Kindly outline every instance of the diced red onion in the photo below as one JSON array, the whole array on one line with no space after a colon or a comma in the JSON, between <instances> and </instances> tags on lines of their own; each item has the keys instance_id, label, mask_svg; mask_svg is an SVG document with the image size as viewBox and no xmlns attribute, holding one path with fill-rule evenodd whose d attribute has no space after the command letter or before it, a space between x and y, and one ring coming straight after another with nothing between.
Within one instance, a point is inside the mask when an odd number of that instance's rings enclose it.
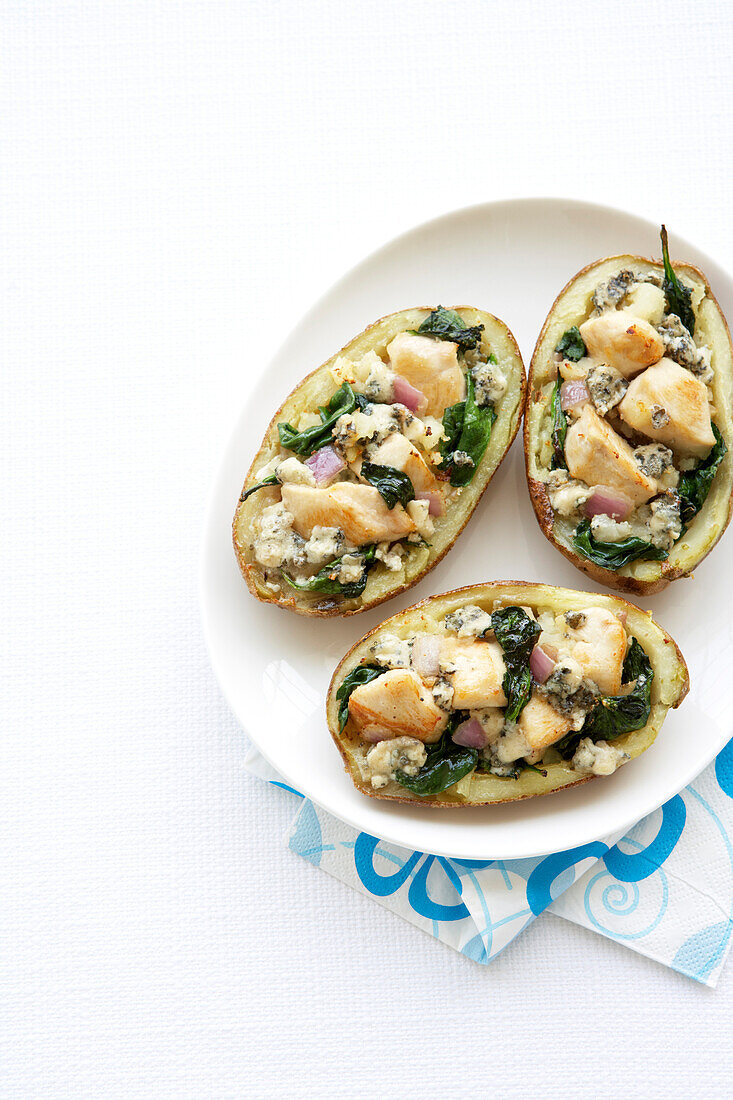
<instances>
[{"instance_id":1,"label":"diced red onion","mask_svg":"<svg viewBox=\"0 0 733 1100\"><path fill-rule=\"evenodd\" d=\"M433 516L441 516L444 512L444 503L442 495L438 492L428 491L419 491L415 493L416 499L429 501L429 514Z\"/></svg>"},{"instance_id":2,"label":"diced red onion","mask_svg":"<svg viewBox=\"0 0 733 1100\"><path fill-rule=\"evenodd\" d=\"M331 445L327 445L315 452L305 461L305 465L312 471L317 484L321 485L330 480L343 470L346 466L346 462Z\"/></svg>"},{"instance_id":3,"label":"diced red onion","mask_svg":"<svg viewBox=\"0 0 733 1100\"><path fill-rule=\"evenodd\" d=\"M438 635L419 635L413 643L411 654L411 665L420 676L429 677L439 675L439 661L441 644Z\"/></svg>"},{"instance_id":4,"label":"diced red onion","mask_svg":"<svg viewBox=\"0 0 733 1100\"><path fill-rule=\"evenodd\" d=\"M590 399L588 388L584 381L573 380L563 382L560 388L561 406L564 412L574 406Z\"/></svg>"},{"instance_id":5,"label":"diced red onion","mask_svg":"<svg viewBox=\"0 0 733 1100\"><path fill-rule=\"evenodd\" d=\"M372 743L377 743L386 740L392 739L395 735L394 733L376 730L367 731L365 730L360 730L360 735L363 740Z\"/></svg>"},{"instance_id":6,"label":"diced red onion","mask_svg":"<svg viewBox=\"0 0 733 1100\"><path fill-rule=\"evenodd\" d=\"M536 682L543 683L547 680L555 666L555 663L549 655L537 644L533 650L530 657L530 668L532 675Z\"/></svg>"},{"instance_id":7,"label":"diced red onion","mask_svg":"<svg viewBox=\"0 0 733 1100\"><path fill-rule=\"evenodd\" d=\"M425 411L428 403L427 398L423 392L413 386L405 379L396 374L393 386L394 396L394 401L403 405L408 408L411 412L418 414Z\"/></svg>"},{"instance_id":8,"label":"diced red onion","mask_svg":"<svg viewBox=\"0 0 733 1100\"><path fill-rule=\"evenodd\" d=\"M489 741L482 727L476 718L471 718L458 726L452 735L453 742L461 746L469 748L480 749L484 748Z\"/></svg>"},{"instance_id":9,"label":"diced red onion","mask_svg":"<svg viewBox=\"0 0 733 1100\"><path fill-rule=\"evenodd\" d=\"M623 611L617 613L617 617L621 623L625 625L627 620L627 612Z\"/></svg>"},{"instance_id":10,"label":"diced red onion","mask_svg":"<svg viewBox=\"0 0 733 1100\"><path fill-rule=\"evenodd\" d=\"M602 514L617 520L624 520L633 509L633 503L623 495L613 491L600 488L594 491L583 507L586 515L591 516Z\"/></svg>"}]
</instances>

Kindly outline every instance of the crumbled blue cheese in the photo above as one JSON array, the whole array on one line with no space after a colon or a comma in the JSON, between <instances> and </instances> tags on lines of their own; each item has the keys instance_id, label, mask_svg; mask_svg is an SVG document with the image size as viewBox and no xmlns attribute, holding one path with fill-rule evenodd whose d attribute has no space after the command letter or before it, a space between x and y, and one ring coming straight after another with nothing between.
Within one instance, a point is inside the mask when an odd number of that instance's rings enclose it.
<instances>
[{"instance_id":1,"label":"crumbled blue cheese","mask_svg":"<svg viewBox=\"0 0 733 1100\"><path fill-rule=\"evenodd\" d=\"M680 508L680 498L674 493L670 492L651 501L649 505L650 515L647 524L652 545L664 550L671 550L674 543L680 536L682 527Z\"/></svg>"},{"instance_id":2,"label":"crumbled blue cheese","mask_svg":"<svg viewBox=\"0 0 733 1100\"><path fill-rule=\"evenodd\" d=\"M386 541L378 545L375 554L376 558L382 561L388 570L395 572L401 570L403 567L402 557L404 553L403 547L398 543L392 545Z\"/></svg>"},{"instance_id":3,"label":"crumbled blue cheese","mask_svg":"<svg viewBox=\"0 0 733 1100\"><path fill-rule=\"evenodd\" d=\"M591 495L591 489L583 482L571 479L565 470L559 469L550 472L546 479L546 483L551 506L556 513L562 516L569 516L578 512Z\"/></svg>"},{"instance_id":4,"label":"crumbled blue cheese","mask_svg":"<svg viewBox=\"0 0 733 1100\"><path fill-rule=\"evenodd\" d=\"M711 351L707 346L697 347L692 336L676 314L671 313L656 327L665 345L665 355L690 371L704 382L709 383L713 377L713 371L711 365Z\"/></svg>"},{"instance_id":5,"label":"crumbled blue cheese","mask_svg":"<svg viewBox=\"0 0 733 1100\"><path fill-rule=\"evenodd\" d=\"M468 466L472 467L476 465L473 459L467 452L460 450L456 450L452 456L452 463L455 467L459 468Z\"/></svg>"},{"instance_id":6,"label":"crumbled blue cheese","mask_svg":"<svg viewBox=\"0 0 733 1100\"><path fill-rule=\"evenodd\" d=\"M628 382L616 368L599 362L590 368L586 377L586 384L593 404L600 415L604 416L622 400L628 388Z\"/></svg>"},{"instance_id":7,"label":"crumbled blue cheese","mask_svg":"<svg viewBox=\"0 0 733 1100\"><path fill-rule=\"evenodd\" d=\"M629 755L607 741L594 742L589 738L583 738L580 742L571 762L573 770L600 776L610 775L630 759Z\"/></svg>"},{"instance_id":8,"label":"crumbled blue cheese","mask_svg":"<svg viewBox=\"0 0 733 1100\"><path fill-rule=\"evenodd\" d=\"M363 392L371 401L387 403L392 401L394 394L394 387L395 373L375 355L370 365L370 370L363 384Z\"/></svg>"},{"instance_id":9,"label":"crumbled blue cheese","mask_svg":"<svg viewBox=\"0 0 733 1100\"><path fill-rule=\"evenodd\" d=\"M499 738L503 730L505 721L503 708L498 707L492 707L469 711L470 717L477 720L487 738L489 746L493 745Z\"/></svg>"},{"instance_id":10,"label":"crumbled blue cheese","mask_svg":"<svg viewBox=\"0 0 733 1100\"><path fill-rule=\"evenodd\" d=\"M357 409L338 418L332 430L333 442L343 454L351 450L362 442L380 442L390 434L397 432L402 418L398 411L398 406L383 404L370 404L362 411Z\"/></svg>"},{"instance_id":11,"label":"crumbled blue cheese","mask_svg":"<svg viewBox=\"0 0 733 1100\"><path fill-rule=\"evenodd\" d=\"M287 562L298 564L305 564L304 540L292 529L293 515L287 511L283 503L279 502L264 509L260 514L256 523L256 532L253 543L253 548L256 561L266 568L276 568Z\"/></svg>"},{"instance_id":12,"label":"crumbled blue cheese","mask_svg":"<svg viewBox=\"0 0 733 1100\"><path fill-rule=\"evenodd\" d=\"M340 584L347 584L354 583L360 580L364 569L364 559L363 555L355 554L346 554L342 557L337 570L337 574L336 578Z\"/></svg>"},{"instance_id":13,"label":"crumbled blue cheese","mask_svg":"<svg viewBox=\"0 0 733 1100\"><path fill-rule=\"evenodd\" d=\"M614 543L622 541L633 535L633 529L630 523L623 521L617 521L605 514L600 514L592 517L590 523L591 534L596 541L607 543Z\"/></svg>"},{"instance_id":14,"label":"crumbled blue cheese","mask_svg":"<svg viewBox=\"0 0 733 1100\"><path fill-rule=\"evenodd\" d=\"M370 773L371 786L375 789L381 789L395 779L395 772L399 770L410 776L415 776L426 762L427 754L424 745L418 739L407 737L399 737L391 740L384 740L375 745L366 755L366 763Z\"/></svg>"},{"instance_id":15,"label":"crumbled blue cheese","mask_svg":"<svg viewBox=\"0 0 733 1100\"><path fill-rule=\"evenodd\" d=\"M433 535L435 529L434 524L429 514L429 502L425 500L412 500L407 504L406 509L416 528L417 532L422 538L428 539Z\"/></svg>"},{"instance_id":16,"label":"crumbled blue cheese","mask_svg":"<svg viewBox=\"0 0 733 1100\"><path fill-rule=\"evenodd\" d=\"M493 755L499 764L508 764L528 756L533 752L532 747L516 723L506 723L504 731L496 741L493 747Z\"/></svg>"},{"instance_id":17,"label":"crumbled blue cheese","mask_svg":"<svg viewBox=\"0 0 733 1100\"><path fill-rule=\"evenodd\" d=\"M396 635L387 633L380 636L370 648L370 655L374 663L390 669L408 668L410 665L411 641L401 639Z\"/></svg>"},{"instance_id":18,"label":"crumbled blue cheese","mask_svg":"<svg viewBox=\"0 0 733 1100\"><path fill-rule=\"evenodd\" d=\"M599 314L607 309L616 308L625 298L630 288L637 280L637 275L633 271L625 269L605 281L598 284L593 292L592 301L596 313Z\"/></svg>"},{"instance_id":19,"label":"crumbled blue cheese","mask_svg":"<svg viewBox=\"0 0 733 1100\"><path fill-rule=\"evenodd\" d=\"M454 692L452 684L444 676L440 676L436 681L432 689L433 698L437 706L446 711L451 711Z\"/></svg>"},{"instance_id":20,"label":"crumbled blue cheese","mask_svg":"<svg viewBox=\"0 0 733 1100\"><path fill-rule=\"evenodd\" d=\"M552 672L543 685L538 685L536 691L556 710L570 721L572 730L577 731L582 728L588 711L596 704L599 692L594 682L585 679L582 667L576 660L570 657L565 657L557 662Z\"/></svg>"},{"instance_id":21,"label":"crumbled blue cheese","mask_svg":"<svg viewBox=\"0 0 733 1100\"><path fill-rule=\"evenodd\" d=\"M316 486L316 480L310 468L294 456L285 459L279 463L275 471L279 482L282 484L302 484L310 486Z\"/></svg>"},{"instance_id":22,"label":"crumbled blue cheese","mask_svg":"<svg viewBox=\"0 0 733 1100\"><path fill-rule=\"evenodd\" d=\"M312 564L317 564L335 559L345 547L345 535L339 528L331 527L315 526L304 548L307 561Z\"/></svg>"},{"instance_id":23,"label":"crumbled blue cheese","mask_svg":"<svg viewBox=\"0 0 733 1100\"><path fill-rule=\"evenodd\" d=\"M497 364L488 362L476 364L471 371L474 382L475 399L478 406L490 405L494 406L500 401L507 389L507 380L505 374Z\"/></svg>"},{"instance_id":24,"label":"crumbled blue cheese","mask_svg":"<svg viewBox=\"0 0 733 1100\"><path fill-rule=\"evenodd\" d=\"M653 443L646 445L634 448L634 458L642 472L648 477L659 480L669 468L673 468L674 458L672 451L661 443Z\"/></svg>"},{"instance_id":25,"label":"crumbled blue cheese","mask_svg":"<svg viewBox=\"0 0 733 1100\"><path fill-rule=\"evenodd\" d=\"M444 625L447 630L454 631L460 636L464 637L468 636L477 637L483 636L492 629L490 614L476 605L466 605L446 614L444 621Z\"/></svg>"},{"instance_id":26,"label":"crumbled blue cheese","mask_svg":"<svg viewBox=\"0 0 733 1100\"><path fill-rule=\"evenodd\" d=\"M669 414L665 408L658 404L652 404L651 409L651 424L656 429L661 428L670 423L670 418Z\"/></svg>"}]
</instances>

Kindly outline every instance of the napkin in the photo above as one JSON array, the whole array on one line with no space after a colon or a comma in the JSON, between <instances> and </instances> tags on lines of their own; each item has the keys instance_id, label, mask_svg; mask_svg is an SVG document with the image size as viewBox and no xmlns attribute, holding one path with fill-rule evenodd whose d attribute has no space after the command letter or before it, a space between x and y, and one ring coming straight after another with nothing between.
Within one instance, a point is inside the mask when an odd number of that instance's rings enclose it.
<instances>
[{"instance_id":1,"label":"napkin","mask_svg":"<svg viewBox=\"0 0 733 1100\"><path fill-rule=\"evenodd\" d=\"M464 860L411 851L359 831L325 812L284 782L255 749L245 760L246 770L301 801L287 836L287 844L293 852L394 912L477 963L487 965L542 912L549 911L591 929L708 986L715 987L730 947L733 921L733 739L696 781L627 832L547 856L517 860Z\"/></svg>"}]
</instances>

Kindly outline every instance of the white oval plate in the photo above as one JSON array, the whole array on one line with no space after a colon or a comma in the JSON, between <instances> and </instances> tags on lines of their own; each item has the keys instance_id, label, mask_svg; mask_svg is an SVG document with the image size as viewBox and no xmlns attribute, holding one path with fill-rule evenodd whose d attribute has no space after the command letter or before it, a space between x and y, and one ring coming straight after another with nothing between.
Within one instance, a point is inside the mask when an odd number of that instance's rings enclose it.
<instances>
[{"instance_id":1,"label":"white oval plate","mask_svg":"<svg viewBox=\"0 0 733 1100\"><path fill-rule=\"evenodd\" d=\"M229 442L211 496L204 539L202 589L204 627L214 670L232 709L254 743L288 783L354 827L406 847L463 858L520 858L573 847L628 827L681 790L710 762L730 736L731 588L727 572L731 543L723 542L691 580L679 580L658 596L642 602L677 640L690 667L691 691L680 711L671 712L654 746L614 777L546 797L493 807L436 810L369 799L355 791L327 729L324 714L325 693L334 667L353 642L384 619L424 597L470 583L511 578L600 590L551 547L539 530L527 492L520 435L462 535L444 560L415 588L373 611L341 621L302 618L259 603L250 595L236 563L231 540L231 521L244 477L274 410L297 382L369 324L387 313L416 305L471 304L502 317L515 334L527 365L546 313L568 279L589 262L617 252L659 256L658 226L618 210L574 201L533 199L486 204L454 212L413 229L371 255L342 279L298 323L254 387ZM675 235L672 227L672 257L701 266L725 312L733 316L733 281L717 264Z\"/></svg>"}]
</instances>

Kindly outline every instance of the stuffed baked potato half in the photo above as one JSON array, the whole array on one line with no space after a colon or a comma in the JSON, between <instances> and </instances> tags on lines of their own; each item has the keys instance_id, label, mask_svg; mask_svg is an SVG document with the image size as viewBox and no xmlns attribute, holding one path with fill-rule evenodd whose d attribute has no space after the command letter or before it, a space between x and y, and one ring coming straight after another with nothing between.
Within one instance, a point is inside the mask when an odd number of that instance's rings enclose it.
<instances>
[{"instance_id":1,"label":"stuffed baked potato half","mask_svg":"<svg viewBox=\"0 0 733 1100\"><path fill-rule=\"evenodd\" d=\"M544 795L612 772L647 749L656 738L668 710L679 706L688 691L687 666L675 642L646 612L616 596L587 593L535 583L498 582L467 587L426 599L386 621L355 644L336 668L327 697L327 724L355 786L367 796L439 807L496 803Z\"/></svg>"},{"instance_id":2,"label":"stuffed baked potato half","mask_svg":"<svg viewBox=\"0 0 733 1100\"><path fill-rule=\"evenodd\" d=\"M236 557L249 588L258 599L306 616L355 615L416 584L444 555L461 532L516 435L523 411L526 383L522 359L513 336L504 323L488 313L467 306L449 310L439 306L434 310L415 308L388 315L364 331L296 387L276 413L250 468L234 517L233 534Z\"/></svg>"},{"instance_id":3,"label":"stuffed baked potato half","mask_svg":"<svg viewBox=\"0 0 733 1100\"><path fill-rule=\"evenodd\" d=\"M615 256L591 264L572 279L557 298L542 329L531 362L524 435L527 481L535 512L543 533L573 564L600 583L636 594L653 595L673 580L690 574L721 538L730 518L733 466L730 444L733 437L733 353L725 318L702 272L686 264L670 264L664 227L662 263L630 255Z\"/></svg>"}]
</instances>

